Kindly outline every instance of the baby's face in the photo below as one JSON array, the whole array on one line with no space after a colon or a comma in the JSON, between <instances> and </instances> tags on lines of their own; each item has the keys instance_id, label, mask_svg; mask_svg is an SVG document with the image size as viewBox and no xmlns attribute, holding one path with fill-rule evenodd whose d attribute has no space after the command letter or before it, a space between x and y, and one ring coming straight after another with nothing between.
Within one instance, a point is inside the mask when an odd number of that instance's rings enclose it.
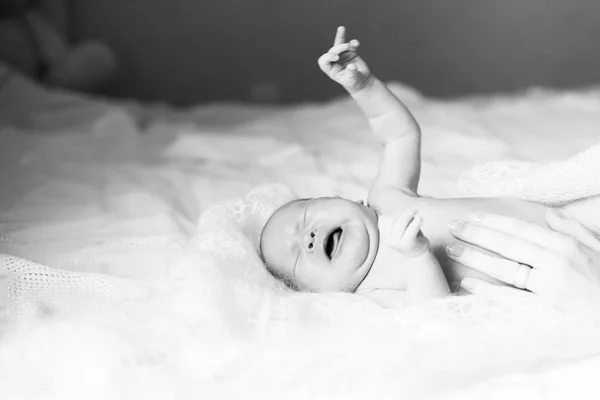
<instances>
[{"instance_id":1,"label":"baby's face","mask_svg":"<svg viewBox=\"0 0 600 400\"><path fill-rule=\"evenodd\" d=\"M276 211L265 226L261 238L261 248L264 259L269 266L291 280L301 290L320 292L339 291L353 292L367 275L375 259L379 245L378 217L374 210L361 204L338 198L317 198L290 202Z\"/></svg>"}]
</instances>

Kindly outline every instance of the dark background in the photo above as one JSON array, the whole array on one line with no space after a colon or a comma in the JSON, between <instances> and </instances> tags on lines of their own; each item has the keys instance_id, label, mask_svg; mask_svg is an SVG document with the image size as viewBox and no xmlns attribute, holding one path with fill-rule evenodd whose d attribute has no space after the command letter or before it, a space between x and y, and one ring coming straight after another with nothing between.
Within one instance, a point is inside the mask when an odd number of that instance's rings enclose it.
<instances>
[{"instance_id":1,"label":"dark background","mask_svg":"<svg viewBox=\"0 0 600 400\"><path fill-rule=\"evenodd\" d=\"M185 104L215 100L257 100L302 101L328 98L344 92L319 71L316 60L331 44L337 25L346 25L350 38L358 38L362 44L362 55L380 79L402 81L431 96L441 97L494 92L511 92L532 86L577 87L600 82L600 0L590 0L330 0L78 0L74 5L73 34L79 38L94 36L104 39L115 48L122 62L120 74L106 91L112 95Z\"/></svg>"}]
</instances>

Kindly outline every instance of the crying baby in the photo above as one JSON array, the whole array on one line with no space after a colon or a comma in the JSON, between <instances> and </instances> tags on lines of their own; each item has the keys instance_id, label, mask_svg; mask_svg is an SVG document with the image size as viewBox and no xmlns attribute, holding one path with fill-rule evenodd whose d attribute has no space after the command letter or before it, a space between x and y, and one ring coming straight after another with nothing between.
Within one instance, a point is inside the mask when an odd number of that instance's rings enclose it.
<instances>
[{"instance_id":1,"label":"crying baby","mask_svg":"<svg viewBox=\"0 0 600 400\"><path fill-rule=\"evenodd\" d=\"M461 228L448 225L455 220L479 212L499 214L527 220L545 226L546 206L517 199L503 198L454 198L440 199L418 195L421 164L421 128L409 110L370 70L357 51L359 44L357 40L346 41L344 27L339 27L333 46L318 59L320 67L330 78L343 86L364 112L375 136L384 145L378 172L370 188L366 204L334 197L295 200L280 207L268 220L261 234L260 249L265 265L272 275L296 290L318 292L349 292L368 296L383 306L396 308L443 296L459 289L462 278L473 277L497 283L495 279L460 264L447 256L453 252L453 239L448 230ZM563 207L567 209L579 206L574 202Z\"/></svg>"}]
</instances>

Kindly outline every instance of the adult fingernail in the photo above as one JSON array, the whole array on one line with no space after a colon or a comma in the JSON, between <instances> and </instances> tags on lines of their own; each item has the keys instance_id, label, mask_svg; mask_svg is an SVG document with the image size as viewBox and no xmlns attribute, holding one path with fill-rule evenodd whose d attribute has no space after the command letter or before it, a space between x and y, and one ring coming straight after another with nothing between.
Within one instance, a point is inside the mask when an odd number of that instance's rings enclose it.
<instances>
[{"instance_id":1,"label":"adult fingernail","mask_svg":"<svg viewBox=\"0 0 600 400\"><path fill-rule=\"evenodd\" d=\"M464 221L460 220L455 220L451 222L448 227L451 232L457 232L455 233L461 232L464 228Z\"/></svg>"},{"instance_id":2,"label":"adult fingernail","mask_svg":"<svg viewBox=\"0 0 600 400\"><path fill-rule=\"evenodd\" d=\"M461 287L469 291L473 291L474 290L476 285L476 281L474 279L470 278L466 278L461 281Z\"/></svg>"},{"instance_id":3,"label":"adult fingernail","mask_svg":"<svg viewBox=\"0 0 600 400\"><path fill-rule=\"evenodd\" d=\"M460 257L464 251L464 247L461 245L457 244L453 244L451 245L446 247L446 252L449 256L454 257Z\"/></svg>"},{"instance_id":4,"label":"adult fingernail","mask_svg":"<svg viewBox=\"0 0 600 400\"><path fill-rule=\"evenodd\" d=\"M482 222L483 221L485 217L485 213L483 213L479 212L481 213L476 213L474 214L470 217L471 221L478 223Z\"/></svg>"}]
</instances>

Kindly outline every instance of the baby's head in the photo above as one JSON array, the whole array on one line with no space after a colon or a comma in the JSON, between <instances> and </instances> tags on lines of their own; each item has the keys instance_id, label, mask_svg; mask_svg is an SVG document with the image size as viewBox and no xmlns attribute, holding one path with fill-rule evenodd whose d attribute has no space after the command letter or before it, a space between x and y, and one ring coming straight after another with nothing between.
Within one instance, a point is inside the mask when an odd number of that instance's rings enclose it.
<instances>
[{"instance_id":1,"label":"baby's head","mask_svg":"<svg viewBox=\"0 0 600 400\"><path fill-rule=\"evenodd\" d=\"M296 290L320 292L354 292L368 273L376 257L379 243L378 216L374 210L362 204L339 198L327 197L321 198L294 200L280 207L270 218L263 229L260 240L260 250L268 270L274 276Z\"/></svg>"}]
</instances>

